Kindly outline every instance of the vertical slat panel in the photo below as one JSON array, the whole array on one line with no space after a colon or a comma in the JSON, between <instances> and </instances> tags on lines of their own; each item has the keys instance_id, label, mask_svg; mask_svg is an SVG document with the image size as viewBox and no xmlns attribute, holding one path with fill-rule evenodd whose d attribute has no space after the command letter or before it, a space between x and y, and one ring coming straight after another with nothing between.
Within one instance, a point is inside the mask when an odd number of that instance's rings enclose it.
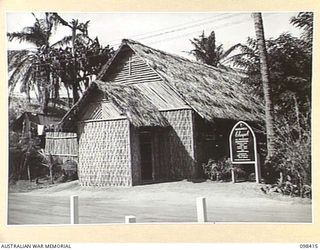
<instances>
[{"instance_id":1,"label":"vertical slat panel","mask_svg":"<svg viewBox=\"0 0 320 250\"><path fill-rule=\"evenodd\" d=\"M68 160L72 160L78 162L78 148L77 135L76 133L56 132L47 132L46 134L46 138L45 153L48 154L59 157L64 162Z\"/></svg>"}]
</instances>

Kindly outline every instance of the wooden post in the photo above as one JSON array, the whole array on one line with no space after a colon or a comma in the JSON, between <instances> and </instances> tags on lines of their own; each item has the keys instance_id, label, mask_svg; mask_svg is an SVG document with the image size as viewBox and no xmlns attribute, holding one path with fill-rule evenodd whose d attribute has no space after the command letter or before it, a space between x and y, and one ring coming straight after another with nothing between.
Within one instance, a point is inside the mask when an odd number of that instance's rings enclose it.
<instances>
[{"instance_id":1,"label":"wooden post","mask_svg":"<svg viewBox=\"0 0 320 250\"><path fill-rule=\"evenodd\" d=\"M233 167L231 170L231 172L232 182L235 183L236 183L236 175Z\"/></svg>"},{"instance_id":2,"label":"wooden post","mask_svg":"<svg viewBox=\"0 0 320 250\"><path fill-rule=\"evenodd\" d=\"M207 222L207 214L206 203L206 199L203 197L199 197L196 199L197 209L197 219L199 223L202 223Z\"/></svg>"},{"instance_id":3,"label":"wooden post","mask_svg":"<svg viewBox=\"0 0 320 250\"><path fill-rule=\"evenodd\" d=\"M79 201L78 196L75 195L70 197L70 223L73 224L79 224Z\"/></svg>"},{"instance_id":4,"label":"wooden post","mask_svg":"<svg viewBox=\"0 0 320 250\"><path fill-rule=\"evenodd\" d=\"M132 223L136 223L136 217L134 216L125 216L125 223L128 224Z\"/></svg>"},{"instance_id":5,"label":"wooden post","mask_svg":"<svg viewBox=\"0 0 320 250\"><path fill-rule=\"evenodd\" d=\"M256 157L255 168L256 182L256 183L260 183L261 181L261 171L260 160L260 156L257 152Z\"/></svg>"}]
</instances>

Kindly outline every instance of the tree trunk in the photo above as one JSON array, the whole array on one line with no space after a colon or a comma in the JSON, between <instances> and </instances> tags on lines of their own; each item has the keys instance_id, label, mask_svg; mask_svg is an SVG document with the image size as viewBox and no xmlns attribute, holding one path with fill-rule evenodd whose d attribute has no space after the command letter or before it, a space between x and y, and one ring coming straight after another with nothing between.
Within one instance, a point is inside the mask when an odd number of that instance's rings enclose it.
<instances>
[{"instance_id":1,"label":"tree trunk","mask_svg":"<svg viewBox=\"0 0 320 250\"><path fill-rule=\"evenodd\" d=\"M274 124L273 111L273 107L271 97L271 92L269 78L269 73L266 48L264 35L263 24L261 13L253 13L254 24L255 28L256 35L259 54L260 60L260 67L263 90L265 105L265 120L266 124L267 144L267 160L273 155L275 150L274 146L275 138L275 134L273 124Z\"/></svg>"},{"instance_id":2,"label":"tree trunk","mask_svg":"<svg viewBox=\"0 0 320 250\"><path fill-rule=\"evenodd\" d=\"M73 104L75 104L79 99L78 89L77 74L76 64L75 51L75 45L76 31L77 27L75 23L72 28L72 48L73 66L73 77L72 81L73 99Z\"/></svg>"},{"instance_id":3,"label":"tree trunk","mask_svg":"<svg viewBox=\"0 0 320 250\"><path fill-rule=\"evenodd\" d=\"M27 168L28 178L31 183L32 181L30 168L30 166L28 163Z\"/></svg>"},{"instance_id":4,"label":"tree trunk","mask_svg":"<svg viewBox=\"0 0 320 250\"><path fill-rule=\"evenodd\" d=\"M50 97L49 86L50 88L50 77L46 71L46 78L45 76L42 80L42 110L45 115L47 112L48 105Z\"/></svg>"},{"instance_id":5,"label":"tree trunk","mask_svg":"<svg viewBox=\"0 0 320 250\"><path fill-rule=\"evenodd\" d=\"M32 179L31 178L30 165L28 164L30 152L30 147L32 146L28 146L26 153L26 154L23 165L23 169L25 169L27 168L27 170L28 179L31 183Z\"/></svg>"},{"instance_id":6,"label":"tree trunk","mask_svg":"<svg viewBox=\"0 0 320 250\"><path fill-rule=\"evenodd\" d=\"M47 86L45 86L43 91L43 95L42 110L45 115L47 113L48 105L50 97L49 92L47 88Z\"/></svg>"},{"instance_id":7,"label":"tree trunk","mask_svg":"<svg viewBox=\"0 0 320 250\"><path fill-rule=\"evenodd\" d=\"M53 159L51 154L49 154L49 169L51 184L55 183L54 182L53 177Z\"/></svg>"},{"instance_id":8,"label":"tree trunk","mask_svg":"<svg viewBox=\"0 0 320 250\"><path fill-rule=\"evenodd\" d=\"M297 126L298 133L299 137L299 141L300 140L302 136L301 133L300 119L300 115L298 114L300 114L299 109L298 102L295 94L293 94L293 98L295 109L296 122Z\"/></svg>"},{"instance_id":9,"label":"tree trunk","mask_svg":"<svg viewBox=\"0 0 320 250\"><path fill-rule=\"evenodd\" d=\"M73 100L73 104L74 104L79 100L78 85L76 80L73 80L72 87Z\"/></svg>"},{"instance_id":10,"label":"tree trunk","mask_svg":"<svg viewBox=\"0 0 320 250\"><path fill-rule=\"evenodd\" d=\"M70 94L69 89L67 85L65 85L65 86L67 93L68 103L68 107L71 108L72 106L72 104L70 100Z\"/></svg>"}]
</instances>

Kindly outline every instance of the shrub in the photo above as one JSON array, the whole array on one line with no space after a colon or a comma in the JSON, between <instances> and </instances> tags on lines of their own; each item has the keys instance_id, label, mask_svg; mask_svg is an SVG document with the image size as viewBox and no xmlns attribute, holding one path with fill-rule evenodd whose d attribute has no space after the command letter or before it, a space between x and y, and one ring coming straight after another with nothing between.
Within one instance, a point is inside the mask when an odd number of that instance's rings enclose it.
<instances>
[{"instance_id":1,"label":"shrub","mask_svg":"<svg viewBox=\"0 0 320 250\"><path fill-rule=\"evenodd\" d=\"M233 165L230 160L231 159L224 158L220 160L215 161L217 160L209 159L207 164L202 164L202 165L204 172L204 173L210 180L223 181L230 181L231 179L231 173L232 167L237 175L242 175L246 172L241 169L241 168L237 166L233 167Z\"/></svg>"},{"instance_id":2,"label":"shrub","mask_svg":"<svg viewBox=\"0 0 320 250\"><path fill-rule=\"evenodd\" d=\"M264 191L272 191L279 192L286 195L306 197L311 197L311 135L310 120L307 116L303 117L300 115L299 119L294 120L287 117L282 117L278 119L275 127L276 137L276 152L265 164L269 174L268 182L273 184Z\"/></svg>"},{"instance_id":3,"label":"shrub","mask_svg":"<svg viewBox=\"0 0 320 250\"><path fill-rule=\"evenodd\" d=\"M36 178L43 173L46 172L46 168L43 165L41 161L42 156L39 152L38 140L31 138L25 137L18 133L11 131L9 133L9 182L14 183L18 180L25 179L29 179L30 181L34 178Z\"/></svg>"},{"instance_id":4,"label":"shrub","mask_svg":"<svg viewBox=\"0 0 320 250\"><path fill-rule=\"evenodd\" d=\"M72 160L68 160L62 165L62 169L64 178L65 181L69 181L76 180L78 179L77 168L77 162Z\"/></svg>"}]
</instances>

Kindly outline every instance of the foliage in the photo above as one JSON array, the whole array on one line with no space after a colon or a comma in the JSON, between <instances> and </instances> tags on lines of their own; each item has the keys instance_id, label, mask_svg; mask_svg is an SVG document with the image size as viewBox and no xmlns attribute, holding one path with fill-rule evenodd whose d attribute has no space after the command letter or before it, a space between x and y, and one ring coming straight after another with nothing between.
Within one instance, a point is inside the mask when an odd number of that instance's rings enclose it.
<instances>
[{"instance_id":1,"label":"foliage","mask_svg":"<svg viewBox=\"0 0 320 250\"><path fill-rule=\"evenodd\" d=\"M311 89L312 67L312 33L313 17L312 13L299 13L298 17L292 17L291 22L296 26L305 29L301 38L293 37L291 34L285 33L274 39L270 39L266 41L269 65L271 89L273 102L275 106L275 127L276 139L275 144L276 150L275 155L265 163L265 168L266 172L265 179L267 183L277 183L268 187L267 192L274 191L292 195L307 196L311 196L311 120L310 116L311 110ZM240 47L241 53L234 56L233 61L234 65L244 70L247 75L243 80L243 84L248 84L255 87L257 93L262 94L260 71L260 62L257 50L257 43L255 39L248 38L247 44Z\"/></svg>"},{"instance_id":2,"label":"foliage","mask_svg":"<svg viewBox=\"0 0 320 250\"><path fill-rule=\"evenodd\" d=\"M110 59L114 52L113 49L108 46L104 47L101 46L97 37L94 40L89 37L88 33L89 21L81 23L77 20L73 19L69 22L65 20L57 13L53 13L53 14L60 24L70 28L71 32L71 35L65 37L60 41L56 43L60 48L59 52L57 56L59 65L60 76L67 89L71 87L73 95L73 102L76 103L79 98L79 90L82 91L81 86L88 87L90 79L90 76L95 75L99 72L102 66ZM80 30L80 34L76 32Z\"/></svg>"},{"instance_id":3,"label":"foliage","mask_svg":"<svg viewBox=\"0 0 320 250\"><path fill-rule=\"evenodd\" d=\"M62 174L60 178L60 181L63 182L76 180L78 179L77 168L77 162L76 162L72 160L68 160L62 164L61 169Z\"/></svg>"},{"instance_id":4,"label":"foliage","mask_svg":"<svg viewBox=\"0 0 320 250\"><path fill-rule=\"evenodd\" d=\"M290 22L295 26L301 29L303 29L302 39L307 43L308 47L312 47L313 26L313 12L301 12L296 16L291 18Z\"/></svg>"},{"instance_id":5,"label":"foliage","mask_svg":"<svg viewBox=\"0 0 320 250\"><path fill-rule=\"evenodd\" d=\"M34 26L26 27L21 31L7 34L9 41L16 40L20 42L28 42L36 47L31 50L24 50L10 51L8 54L9 90L13 92L19 82L20 86L20 92L25 93L30 99L30 92L36 93L38 101L42 104L43 113L47 111L49 100L56 101L59 97L59 93L60 87L64 85L69 95L69 88L73 89L73 95L76 101L79 97L78 91L82 91L81 84L86 88L91 75L97 73L101 67L111 56L113 52L112 48L101 46L97 38L93 41L88 35L88 22L84 23L79 23L76 19L71 22L75 24L76 30L82 32L78 34L74 33L74 37L72 45L70 45L71 37L67 36L54 44L50 44L50 39L53 33L57 28L59 24L65 24L56 13L46 12L44 18L38 18L33 14L35 21Z\"/></svg>"},{"instance_id":6,"label":"foliage","mask_svg":"<svg viewBox=\"0 0 320 250\"><path fill-rule=\"evenodd\" d=\"M273 177L282 176L278 180L281 184L286 183L290 183L295 186L300 190L305 185L311 185L311 138L310 117L306 117L302 116L299 120L299 125L296 120L290 120L286 117L277 119L276 131L277 135L277 139L276 143L277 151L276 153L269 163L269 167L274 170ZM302 191L298 191L300 196Z\"/></svg>"},{"instance_id":7,"label":"foliage","mask_svg":"<svg viewBox=\"0 0 320 250\"><path fill-rule=\"evenodd\" d=\"M30 179L35 178L47 171L45 167L42 163L42 157L39 153L39 141L33 138L24 137L20 134L15 132L10 131L9 134L9 181L14 182L21 179Z\"/></svg>"},{"instance_id":8,"label":"foliage","mask_svg":"<svg viewBox=\"0 0 320 250\"><path fill-rule=\"evenodd\" d=\"M224 51L223 46L222 44L218 45L216 44L216 40L215 33L213 30L210 35L207 37L205 36L204 32L198 37L200 38L194 38L190 41L194 47L195 48L188 53L194 55L197 60L209 65L222 68L228 68L225 63L229 60L228 56L238 47L241 45L237 44L229 48L228 50Z\"/></svg>"},{"instance_id":9,"label":"foliage","mask_svg":"<svg viewBox=\"0 0 320 250\"><path fill-rule=\"evenodd\" d=\"M84 37L80 35L75 38L74 47L66 46L62 48L52 50L48 63L53 60L54 66L54 70L62 83L64 84L67 90L72 89L74 99L74 103L78 100L79 96L78 92L83 90L83 88L87 88L91 80L91 77L99 72L102 66L110 59L114 52L113 49L108 46L102 47L99 42L98 37L93 40L88 37Z\"/></svg>"},{"instance_id":10,"label":"foliage","mask_svg":"<svg viewBox=\"0 0 320 250\"><path fill-rule=\"evenodd\" d=\"M30 43L36 47L32 50L23 50L11 51L8 56L9 86L9 90L13 91L18 83L20 83L20 92L26 93L30 99L30 92L33 91L38 94L38 100L43 105L43 109L45 112L49 99L51 87L57 84L51 69L51 64L43 64L46 57L47 59L51 47L49 41L58 24L55 19L53 14L46 12L44 18L39 19L33 14L35 21L33 26L25 27L22 31L10 33L7 34L9 41L16 40L20 42L25 42ZM39 65L43 65L40 68Z\"/></svg>"},{"instance_id":11,"label":"foliage","mask_svg":"<svg viewBox=\"0 0 320 250\"><path fill-rule=\"evenodd\" d=\"M241 168L237 167L233 167L232 163L231 163L230 159L224 158L222 159L217 161L212 159L209 159L207 164L202 164L203 171L204 169L204 173L210 180L223 181L227 181L231 179L231 172L232 168L234 169L235 173L235 174L239 175L244 174L244 172Z\"/></svg>"},{"instance_id":12,"label":"foliage","mask_svg":"<svg viewBox=\"0 0 320 250\"><path fill-rule=\"evenodd\" d=\"M290 34L284 33L277 38L268 40L266 42L269 64L271 89L273 102L275 106L286 108L290 105L287 98L288 91L297 97L301 109L306 110L305 104L310 100L311 79L312 63L311 57L312 55L308 49L300 39L292 36ZM260 95L262 95L262 87L260 73L260 62L257 49L256 39L248 38L246 45L242 45L241 48L242 53L233 56L233 62L234 66L242 68L246 72L247 76L243 78L243 83L253 86ZM281 109L286 112L288 109Z\"/></svg>"}]
</instances>

